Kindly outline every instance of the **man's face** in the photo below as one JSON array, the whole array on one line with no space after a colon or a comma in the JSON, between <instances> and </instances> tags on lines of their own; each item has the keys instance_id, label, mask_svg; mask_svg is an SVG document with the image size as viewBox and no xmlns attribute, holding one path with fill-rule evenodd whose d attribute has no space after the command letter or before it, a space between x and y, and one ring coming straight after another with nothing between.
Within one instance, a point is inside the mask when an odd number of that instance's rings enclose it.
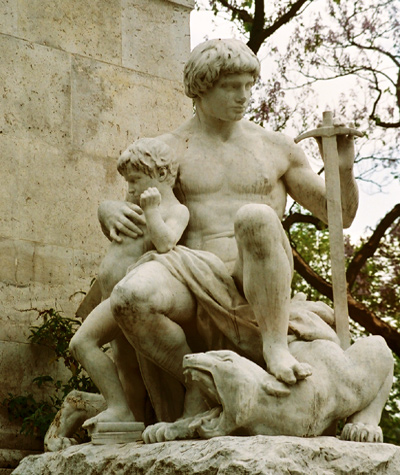
<instances>
[{"instance_id":1,"label":"man's face","mask_svg":"<svg viewBox=\"0 0 400 475\"><path fill-rule=\"evenodd\" d=\"M235 73L222 75L212 88L205 92L198 100L196 104L203 112L206 116L225 121L237 121L241 120L248 105L251 94L251 89L254 84L254 77L249 73Z\"/></svg>"}]
</instances>

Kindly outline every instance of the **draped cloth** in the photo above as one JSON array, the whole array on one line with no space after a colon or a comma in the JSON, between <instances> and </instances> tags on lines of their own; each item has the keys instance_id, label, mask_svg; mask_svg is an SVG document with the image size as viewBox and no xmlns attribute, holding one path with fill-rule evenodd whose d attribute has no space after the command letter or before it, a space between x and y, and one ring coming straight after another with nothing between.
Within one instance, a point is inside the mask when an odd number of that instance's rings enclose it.
<instances>
[{"instance_id":1,"label":"draped cloth","mask_svg":"<svg viewBox=\"0 0 400 475\"><path fill-rule=\"evenodd\" d=\"M215 255L207 251L193 250L183 246L177 246L169 252L162 254L152 251L143 255L128 271L150 261L159 262L177 279L186 285L197 301L196 325L198 334L204 346L204 351L226 349L232 350L265 367L262 351L261 333L250 306L238 290L232 277L228 272L223 262ZM143 377L155 410L158 420L173 420L180 416L180 401L184 394L179 395L176 381L169 384L169 377L161 370L142 356L138 354ZM313 312L296 311L294 307L291 311L288 333L288 338L309 341L325 339L337 342L337 336L331 327ZM168 410L168 400L173 402L174 409Z\"/></svg>"}]
</instances>

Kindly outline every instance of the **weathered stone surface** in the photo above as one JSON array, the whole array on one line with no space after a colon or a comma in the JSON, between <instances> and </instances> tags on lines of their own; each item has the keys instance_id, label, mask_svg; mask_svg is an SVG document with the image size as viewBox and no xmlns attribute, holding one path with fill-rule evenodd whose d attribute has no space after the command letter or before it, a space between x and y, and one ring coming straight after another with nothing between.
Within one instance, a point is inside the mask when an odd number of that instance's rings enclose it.
<instances>
[{"instance_id":1,"label":"weathered stone surface","mask_svg":"<svg viewBox=\"0 0 400 475\"><path fill-rule=\"evenodd\" d=\"M163 0L139 0L135 2L124 1L122 12L122 62L123 66L159 77L181 80L183 68L189 47L190 38L188 16L192 5L185 9L177 5L172 7L170 2ZM171 26L170 30L165 30L164 23L168 22ZM178 4L186 7L189 2L185 1ZM171 51L175 52L171 58ZM146 41L142 41L145 35Z\"/></svg>"},{"instance_id":2,"label":"weathered stone surface","mask_svg":"<svg viewBox=\"0 0 400 475\"><path fill-rule=\"evenodd\" d=\"M64 53L11 38L3 38L5 65L0 78L6 91L0 99L1 108L7 112L0 121L2 134L0 139L4 166L1 183L0 223L2 236L27 239L38 242L77 247L99 251L99 243L105 245L96 217L97 206L102 199L123 197L123 180L116 171L116 160L124 147L139 137L157 135L173 127L190 108L190 101L176 98L183 97L182 88L171 81L156 79L122 68L80 57L72 60ZM15 82L14 75L21 79Z\"/></svg>"},{"instance_id":3,"label":"weathered stone surface","mask_svg":"<svg viewBox=\"0 0 400 475\"><path fill-rule=\"evenodd\" d=\"M258 436L249 438L229 437L216 438L206 441L192 441L172 442L143 445L134 443L116 446L99 446L87 445L72 447L61 452L26 457L12 474L17 475L43 475L67 473L91 475L148 474L179 475L203 474L234 475L243 474L272 475L295 474L299 475L378 474L397 475L400 471L400 447L386 444L367 444L341 441L334 438L322 437L311 439L305 439L290 437L277 437Z\"/></svg>"},{"instance_id":4,"label":"weathered stone surface","mask_svg":"<svg viewBox=\"0 0 400 475\"><path fill-rule=\"evenodd\" d=\"M29 455L35 454L40 454L40 451L12 450L10 449L0 449L0 467L5 467L0 469L0 475L4 475L12 472L12 468L16 467L21 459ZM10 470L7 473L6 470ZM9 468L4 468L6 467L11 467Z\"/></svg>"},{"instance_id":5,"label":"weathered stone surface","mask_svg":"<svg viewBox=\"0 0 400 475\"><path fill-rule=\"evenodd\" d=\"M174 124L178 123L181 117L185 116L190 108L190 100L183 98L183 85L170 80L162 80L108 64L98 62L85 58L75 57L72 66L72 87L73 147L87 154L117 158L124 148L139 137L158 135L168 130ZM114 162L113 174L114 176L116 163Z\"/></svg>"},{"instance_id":6,"label":"weathered stone surface","mask_svg":"<svg viewBox=\"0 0 400 475\"><path fill-rule=\"evenodd\" d=\"M15 0L2 0L0 3L0 31L6 34L12 35L17 33L17 5Z\"/></svg>"},{"instance_id":7,"label":"weathered stone surface","mask_svg":"<svg viewBox=\"0 0 400 475\"><path fill-rule=\"evenodd\" d=\"M0 106L5 113L0 120L3 135L10 134L17 137L20 145L24 137L39 136L50 146L56 146L69 138L70 122L70 104L69 83L70 59L67 53L4 35L0 35L0 52L3 66L0 73L0 79L4 90L0 98Z\"/></svg>"},{"instance_id":8,"label":"weathered stone surface","mask_svg":"<svg viewBox=\"0 0 400 475\"><path fill-rule=\"evenodd\" d=\"M194 5L193 0L138 0L134 2L126 0L109 0L105 2L79 2L60 0L45 2L38 0L1 0L0 5L0 31L42 45L87 57L149 73L160 77L177 79L181 72L180 65L189 48L189 14ZM166 58L169 60L164 62L159 60ZM166 23L171 26L165 28Z\"/></svg>"},{"instance_id":9,"label":"weathered stone surface","mask_svg":"<svg viewBox=\"0 0 400 475\"><path fill-rule=\"evenodd\" d=\"M120 0L109 0L105 2L84 2L62 1L44 2L40 0L15 0L11 2L3 2L2 8L9 18L14 19L12 32L25 39L32 42L45 45L73 53L97 58L105 61L116 62L120 60L121 29L120 20Z\"/></svg>"},{"instance_id":10,"label":"weathered stone surface","mask_svg":"<svg viewBox=\"0 0 400 475\"><path fill-rule=\"evenodd\" d=\"M146 2L160 8L151 9L135 7L144 2L122 0L74 1L0 0L0 81L2 88L0 99L0 144L2 168L0 178L0 371L2 377L1 400L11 391L18 395L31 391L31 365L26 343L30 323L36 324L37 309L55 308L72 317L82 298L79 292L88 290L108 243L102 235L97 219L97 207L103 199L123 199L125 186L116 169L117 156L129 143L141 136L155 136L175 127L191 114L191 101L184 97L180 79L181 71L172 71L170 64L179 65L189 50L188 34L190 9L194 0ZM145 16L150 14L157 27L157 41L167 47L168 56L163 62L153 54L143 58L135 71L132 65L123 65L123 58L130 57L131 42L126 41L132 30L129 20L134 17L136 23L151 26L152 20ZM5 411L0 411L0 447L29 448L20 438L18 425L7 422ZM134 46L141 52L148 41L149 31L143 31ZM154 44L152 51L156 56L159 50Z\"/></svg>"},{"instance_id":11,"label":"weathered stone surface","mask_svg":"<svg viewBox=\"0 0 400 475\"><path fill-rule=\"evenodd\" d=\"M102 257L102 252L93 252L59 246L40 244L36 242L20 240L0 239L0 251L2 256L2 265L0 269L0 292L2 296L0 303L0 340L25 342L29 332L29 325L38 323L36 309L55 308L72 317L83 297L82 291L87 291L91 281L97 274L97 269Z\"/></svg>"}]
</instances>

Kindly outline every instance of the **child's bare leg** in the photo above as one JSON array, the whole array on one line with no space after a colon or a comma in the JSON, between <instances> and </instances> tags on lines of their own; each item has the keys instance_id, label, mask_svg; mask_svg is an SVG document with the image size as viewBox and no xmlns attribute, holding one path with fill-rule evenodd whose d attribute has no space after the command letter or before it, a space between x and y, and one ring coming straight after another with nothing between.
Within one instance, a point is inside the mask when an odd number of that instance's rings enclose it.
<instances>
[{"instance_id":1,"label":"child's bare leg","mask_svg":"<svg viewBox=\"0 0 400 475\"><path fill-rule=\"evenodd\" d=\"M80 362L102 394L107 404L108 409L93 418L85 422L85 426L93 424L97 422L131 422L135 420L127 402L114 362L102 351L101 347L105 344L116 338L120 331L112 315L110 307L109 298L100 304L91 312L70 342L70 349L75 358Z\"/></svg>"},{"instance_id":2,"label":"child's bare leg","mask_svg":"<svg viewBox=\"0 0 400 475\"><path fill-rule=\"evenodd\" d=\"M147 393L141 373L137 357L136 351L121 332L111 343L113 353L113 357L117 368L119 377L129 406L136 420L141 421L145 421L146 406L147 398Z\"/></svg>"}]
</instances>

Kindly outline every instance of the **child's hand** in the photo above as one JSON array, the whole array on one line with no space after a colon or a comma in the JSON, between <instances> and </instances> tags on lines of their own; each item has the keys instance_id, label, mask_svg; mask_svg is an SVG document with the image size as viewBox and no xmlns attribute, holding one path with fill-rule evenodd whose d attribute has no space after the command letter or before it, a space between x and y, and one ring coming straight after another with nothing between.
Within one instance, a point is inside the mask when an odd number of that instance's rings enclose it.
<instances>
[{"instance_id":1,"label":"child's hand","mask_svg":"<svg viewBox=\"0 0 400 475\"><path fill-rule=\"evenodd\" d=\"M158 207L160 205L161 201L161 195L157 188L155 187L151 187L146 190L141 194L140 199L140 207L141 207L143 211L149 210L149 209Z\"/></svg>"}]
</instances>

